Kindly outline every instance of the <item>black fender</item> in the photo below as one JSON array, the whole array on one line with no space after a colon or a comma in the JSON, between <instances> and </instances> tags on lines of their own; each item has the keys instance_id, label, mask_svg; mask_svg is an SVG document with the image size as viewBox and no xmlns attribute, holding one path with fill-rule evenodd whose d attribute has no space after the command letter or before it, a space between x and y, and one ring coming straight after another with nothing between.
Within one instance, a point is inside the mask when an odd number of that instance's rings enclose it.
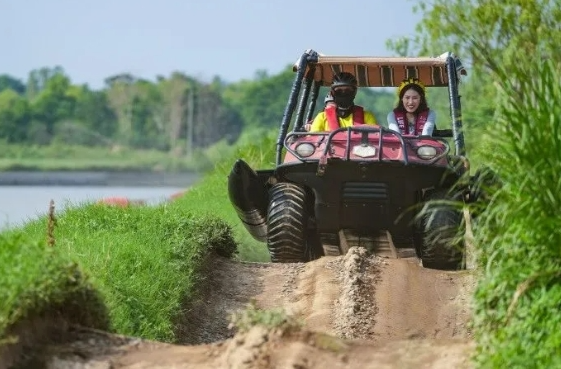
<instances>
[{"instance_id":1,"label":"black fender","mask_svg":"<svg viewBox=\"0 0 561 369\"><path fill-rule=\"evenodd\" d=\"M266 242L267 236L267 218L268 196L268 187L265 181L242 159L238 159L235 163L228 177L228 192L230 201L236 211L238 216L248 231L257 241Z\"/></svg>"}]
</instances>

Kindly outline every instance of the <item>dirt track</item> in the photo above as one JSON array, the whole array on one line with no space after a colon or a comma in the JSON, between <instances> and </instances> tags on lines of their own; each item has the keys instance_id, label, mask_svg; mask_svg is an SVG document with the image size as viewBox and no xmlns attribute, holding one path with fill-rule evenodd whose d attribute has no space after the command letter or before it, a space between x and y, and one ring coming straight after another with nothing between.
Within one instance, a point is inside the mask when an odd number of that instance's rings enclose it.
<instances>
[{"instance_id":1,"label":"dirt track","mask_svg":"<svg viewBox=\"0 0 561 369\"><path fill-rule=\"evenodd\" d=\"M471 272L443 272L421 268L415 258L389 259L366 256L363 249L354 248L344 257L325 257L307 264L244 263L218 258L214 262L207 295L188 316L189 330L185 331L186 345L166 345L88 331L76 332L74 343L46 348L51 368L328 368L403 368L416 367L437 368L464 367L473 348L468 327L470 297L474 281ZM303 332L286 333L255 328L246 334L234 335L228 327L230 313L244 307L252 298L260 308L284 307L289 313L302 319L305 325Z\"/></svg>"}]
</instances>

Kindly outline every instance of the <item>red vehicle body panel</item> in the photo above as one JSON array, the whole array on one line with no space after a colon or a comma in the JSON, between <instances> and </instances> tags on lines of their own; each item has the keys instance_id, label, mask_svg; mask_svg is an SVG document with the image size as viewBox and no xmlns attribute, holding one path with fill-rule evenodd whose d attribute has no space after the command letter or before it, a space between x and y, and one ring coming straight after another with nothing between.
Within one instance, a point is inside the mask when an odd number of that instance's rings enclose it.
<instances>
[{"instance_id":1,"label":"red vehicle body panel","mask_svg":"<svg viewBox=\"0 0 561 369\"><path fill-rule=\"evenodd\" d=\"M347 158L352 161L371 162L387 161L406 162L409 164L430 164L434 166L441 166L445 167L449 165L446 155L448 151L448 147L440 140L428 137L402 136L404 145L397 136L392 134L384 133L380 144L380 132L377 132L368 134L368 145L375 148L375 156L365 157L355 155L353 148L362 144L363 140L361 133L350 133L350 140L348 140L349 133L345 132L339 132L334 134L330 142L330 147L326 152L326 146L328 139L329 131L323 134L307 135L303 134L299 136L293 135L295 139L291 142L287 142L286 147L288 149L282 164L297 163L304 161L318 161L325 155L326 160L333 159L343 159ZM435 148L437 152L436 156L437 160L432 159L428 160L420 158L417 153L417 149L422 146L431 146ZM311 143L316 147L315 151L311 156L305 157L299 157L296 153L297 146L303 143Z\"/></svg>"}]
</instances>

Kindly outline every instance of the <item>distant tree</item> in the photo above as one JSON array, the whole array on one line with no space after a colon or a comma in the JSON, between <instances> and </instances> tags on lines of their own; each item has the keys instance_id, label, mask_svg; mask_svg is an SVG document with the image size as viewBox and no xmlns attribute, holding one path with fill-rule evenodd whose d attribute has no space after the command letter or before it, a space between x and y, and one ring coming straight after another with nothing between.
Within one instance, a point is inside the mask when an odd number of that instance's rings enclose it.
<instances>
[{"instance_id":1,"label":"distant tree","mask_svg":"<svg viewBox=\"0 0 561 369\"><path fill-rule=\"evenodd\" d=\"M39 69L32 70L29 74L27 82L26 90L26 94L29 99L33 99L46 87L49 80L58 75L65 75L63 67L57 66L51 68L47 67L43 67Z\"/></svg>"},{"instance_id":2,"label":"distant tree","mask_svg":"<svg viewBox=\"0 0 561 369\"><path fill-rule=\"evenodd\" d=\"M12 143L24 142L27 137L27 133L31 119L31 110L27 100L12 89L6 89L0 93L0 138Z\"/></svg>"},{"instance_id":3,"label":"distant tree","mask_svg":"<svg viewBox=\"0 0 561 369\"><path fill-rule=\"evenodd\" d=\"M110 107L108 103L107 94L104 90L98 91L94 91L85 86L81 86L78 90L79 92L75 94L76 101L75 110L73 118L84 126L88 131L95 132L104 137L113 137L116 133L118 129L116 115Z\"/></svg>"},{"instance_id":4,"label":"distant tree","mask_svg":"<svg viewBox=\"0 0 561 369\"><path fill-rule=\"evenodd\" d=\"M25 94L26 87L22 81L11 76L6 74L2 74L4 75L0 75L0 92L1 92L7 89L10 89L21 95Z\"/></svg>"},{"instance_id":5,"label":"distant tree","mask_svg":"<svg viewBox=\"0 0 561 369\"><path fill-rule=\"evenodd\" d=\"M265 79L269 78L269 74L268 74L267 70L263 69L258 69L254 74L254 79L257 81L265 80Z\"/></svg>"},{"instance_id":6,"label":"distant tree","mask_svg":"<svg viewBox=\"0 0 561 369\"><path fill-rule=\"evenodd\" d=\"M188 90L194 86L195 82L181 72L175 72L167 79L160 80L159 88L161 93L162 99L161 105L163 109L164 122L162 122L163 128L169 139L170 150L176 148L181 134L182 129L186 123L187 105L188 105L187 96Z\"/></svg>"},{"instance_id":7,"label":"distant tree","mask_svg":"<svg viewBox=\"0 0 561 369\"><path fill-rule=\"evenodd\" d=\"M118 119L118 134L122 142L126 144L130 143L132 138L133 116L133 104L136 93L134 83L136 82L137 78L127 73L109 77L105 80L107 87L107 95L109 104Z\"/></svg>"},{"instance_id":8,"label":"distant tree","mask_svg":"<svg viewBox=\"0 0 561 369\"><path fill-rule=\"evenodd\" d=\"M169 147L165 131L157 119L161 111L161 94L156 85L149 81L140 79L133 84L133 95L131 116L132 118L132 134L130 143L135 147L148 148L153 148L166 151Z\"/></svg>"},{"instance_id":9,"label":"distant tree","mask_svg":"<svg viewBox=\"0 0 561 369\"><path fill-rule=\"evenodd\" d=\"M233 84L224 90L224 96L227 102L240 113L247 127L277 127L281 120L289 95L294 78L294 73L291 66L287 66L282 72L273 76L252 81L242 81L236 84Z\"/></svg>"},{"instance_id":10,"label":"distant tree","mask_svg":"<svg viewBox=\"0 0 561 369\"><path fill-rule=\"evenodd\" d=\"M197 147L204 147L221 140L225 140L229 143L233 143L239 136L243 126L243 122L239 114L222 100L221 96L209 86L199 86L195 92L195 113L194 120L195 124L194 131L194 145Z\"/></svg>"},{"instance_id":11,"label":"distant tree","mask_svg":"<svg viewBox=\"0 0 561 369\"><path fill-rule=\"evenodd\" d=\"M32 103L33 112L36 119L44 123L46 127L46 133L52 137L55 132L55 124L59 121L73 117L76 100L75 97L68 93L71 85L69 78L63 74L54 74L46 83L44 87L41 91L35 98Z\"/></svg>"}]
</instances>

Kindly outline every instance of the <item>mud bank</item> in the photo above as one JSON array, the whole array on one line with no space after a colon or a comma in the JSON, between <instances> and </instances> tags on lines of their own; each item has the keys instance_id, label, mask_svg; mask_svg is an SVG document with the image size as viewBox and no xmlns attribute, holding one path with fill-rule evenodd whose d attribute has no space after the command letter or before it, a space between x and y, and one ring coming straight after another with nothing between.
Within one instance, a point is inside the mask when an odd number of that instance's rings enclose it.
<instances>
[{"instance_id":1,"label":"mud bank","mask_svg":"<svg viewBox=\"0 0 561 369\"><path fill-rule=\"evenodd\" d=\"M35 171L31 172L23 171L8 171L4 172L0 172L0 186L13 186L17 185L38 186L118 186L153 186L186 187L191 185L200 178L200 174L194 172L176 173L134 172L85 171Z\"/></svg>"}]
</instances>

